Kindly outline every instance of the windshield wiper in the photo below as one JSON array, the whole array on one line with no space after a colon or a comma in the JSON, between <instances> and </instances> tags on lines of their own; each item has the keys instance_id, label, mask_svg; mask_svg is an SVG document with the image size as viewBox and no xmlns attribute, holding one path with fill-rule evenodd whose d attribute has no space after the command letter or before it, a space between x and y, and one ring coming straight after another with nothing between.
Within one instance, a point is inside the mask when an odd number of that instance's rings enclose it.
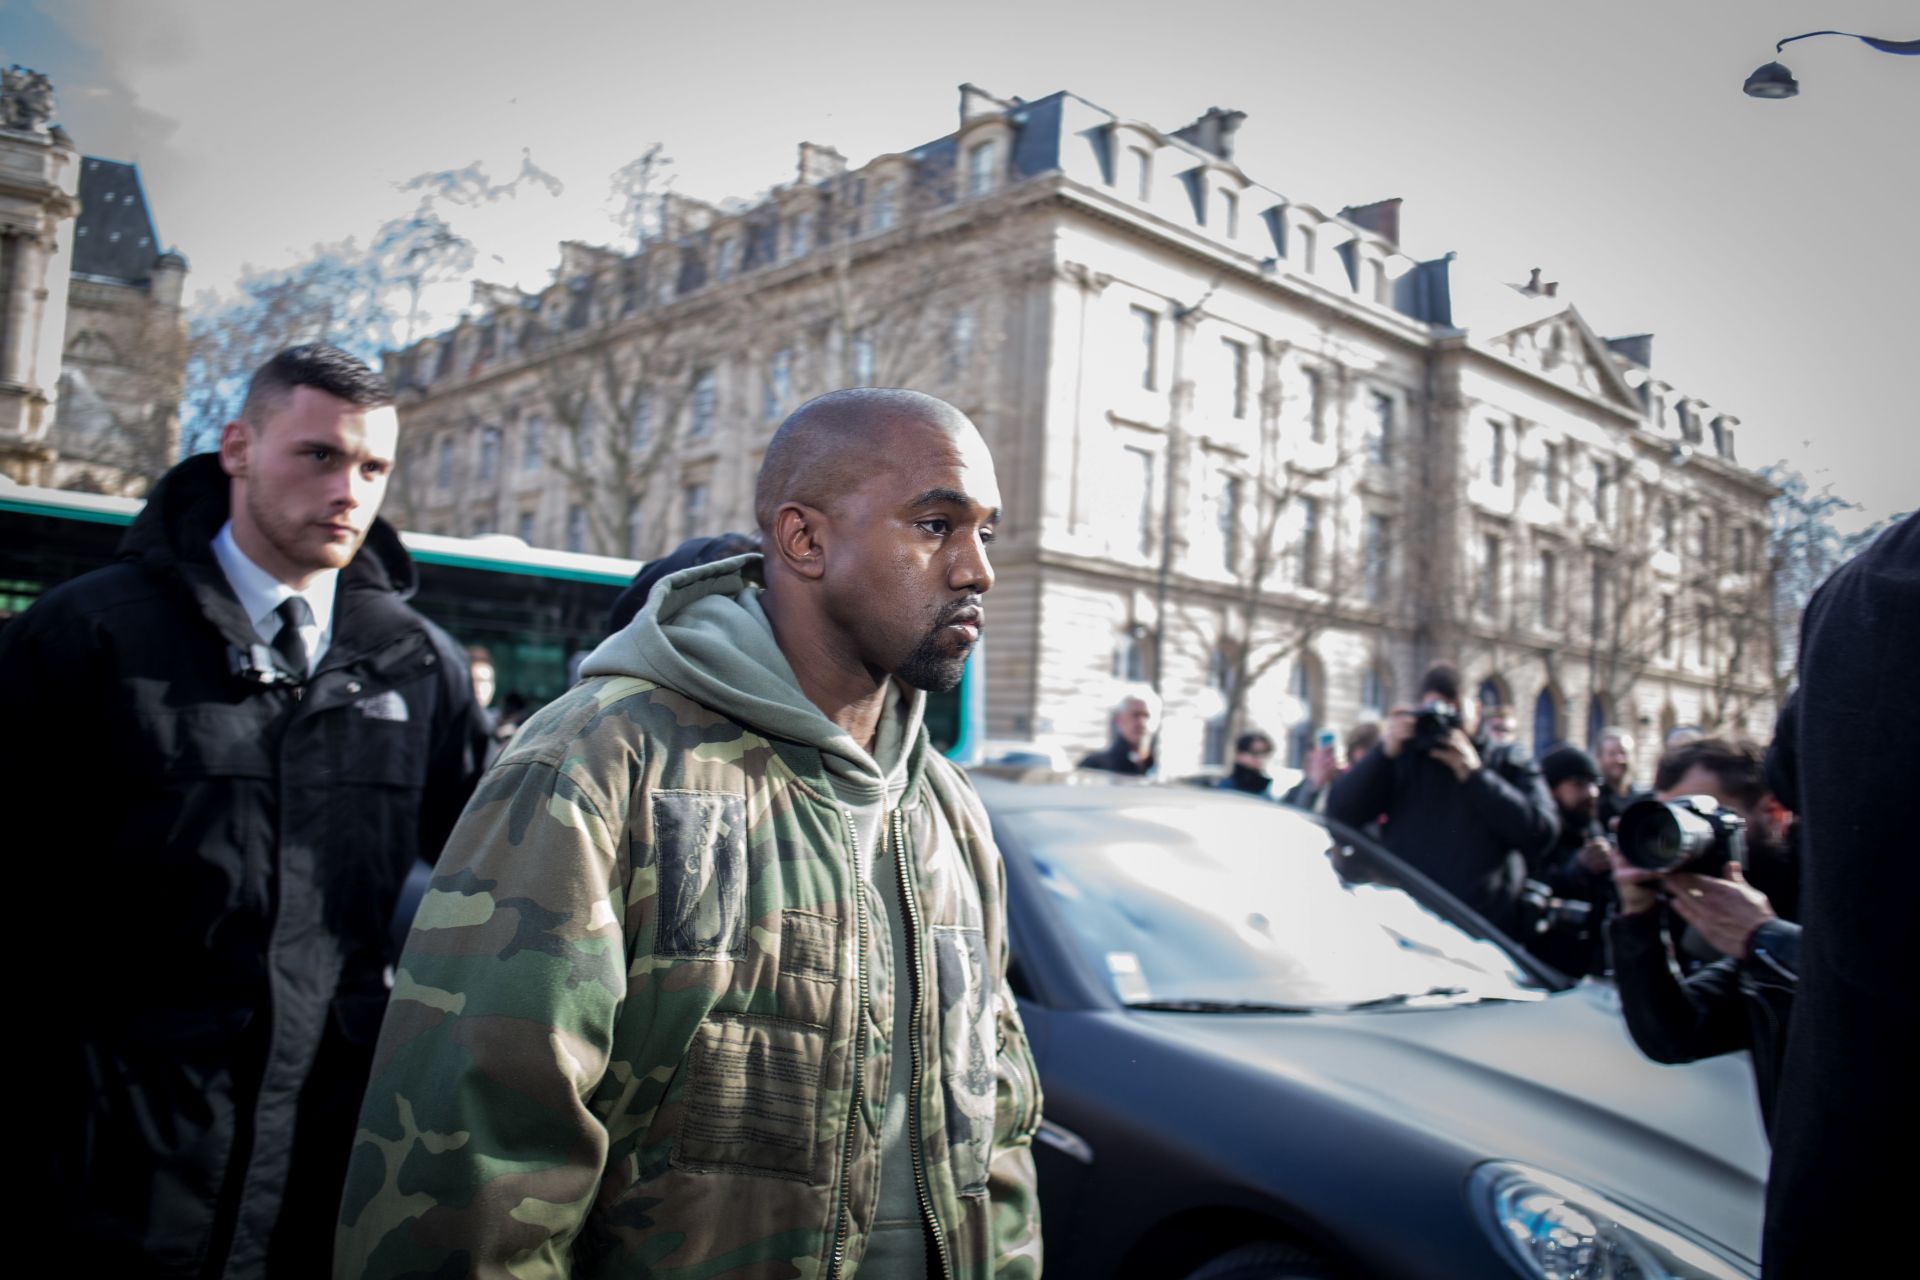
<instances>
[{"instance_id":1,"label":"windshield wiper","mask_svg":"<svg viewBox=\"0 0 1920 1280\"><path fill-rule=\"evenodd\" d=\"M1164 999L1127 1002L1126 1008L1133 1009L1163 1011L1215 1013L1264 1013L1303 1014L1328 1012L1330 1007L1242 1000L1198 999Z\"/></svg>"},{"instance_id":2,"label":"windshield wiper","mask_svg":"<svg viewBox=\"0 0 1920 1280\"><path fill-rule=\"evenodd\" d=\"M1415 993L1396 993L1343 1006L1343 1011L1350 1011L1398 1007L1425 1000L1444 1001L1450 1004L1474 1003L1490 997L1476 995L1470 1000L1456 999L1469 994L1465 987L1433 987L1423 992Z\"/></svg>"}]
</instances>

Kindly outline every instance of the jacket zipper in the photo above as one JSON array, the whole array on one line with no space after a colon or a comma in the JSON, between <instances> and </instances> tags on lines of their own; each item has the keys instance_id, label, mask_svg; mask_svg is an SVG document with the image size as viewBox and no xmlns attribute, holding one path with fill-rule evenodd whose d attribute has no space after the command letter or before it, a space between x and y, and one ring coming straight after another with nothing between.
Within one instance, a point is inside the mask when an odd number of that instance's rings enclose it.
<instances>
[{"instance_id":1,"label":"jacket zipper","mask_svg":"<svg viewBox=\"0 0 1920 1280\"><path fill-rule=\"evenodd\" d=\"M911 1068L909 1098L909 1142L916 1187L922 1212L936 1248L940 1276L946 1278L954 1275L947 1242L933 1203L923 1160L920 1112L922 1069L920 1046L920 1026L923 995L919 959L923 929L918 900L911 878L901 813L895 810L890 825L896 868L907 916L908 954L905 960L909 974L912 1003L909 1042Z\"/></svg>"},{"instance_id":2,"label":"jacket zipper","mask_svg":"<svg viewBox=\"0 0 1920 1280\"><path fill-rule=\"evenodd\" d=\"M851 811L841 808L850 840L856 942L857 1005L855 1010L856 1024L847 1130L838 1189L835 1233L827 1280L835 1280L841 1270L851 1224L850 1191L851 1170L862 1098L863 1062L867 1039L867 1023L870 1016L870 989L866 937L867 925L864 901L865 877L861 870L857 829Z\"/></svg>"}]
</instances>

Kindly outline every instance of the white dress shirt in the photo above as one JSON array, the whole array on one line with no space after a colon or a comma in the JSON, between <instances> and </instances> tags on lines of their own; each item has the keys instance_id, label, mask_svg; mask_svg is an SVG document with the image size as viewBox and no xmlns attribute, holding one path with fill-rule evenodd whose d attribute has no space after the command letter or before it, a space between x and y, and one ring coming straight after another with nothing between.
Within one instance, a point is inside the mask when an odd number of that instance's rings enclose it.
<instances>
[{"instance_id":1,"label":"white dress shirt","mask_svg":"<svg viewBox=\"0 0 1920 1280\"><path fill-rule=\"evenodd\" d=\"M285 599L300 595L310 609L309 622L299 629L308 655L308 676L314 672L331 641L338 570L324 570L301 592L275 578L248 558L235 542L230 521L224 523L212 542L213 553L257 635L271 646L282 625L276 610Z\"/></svg>"}]
</instances>

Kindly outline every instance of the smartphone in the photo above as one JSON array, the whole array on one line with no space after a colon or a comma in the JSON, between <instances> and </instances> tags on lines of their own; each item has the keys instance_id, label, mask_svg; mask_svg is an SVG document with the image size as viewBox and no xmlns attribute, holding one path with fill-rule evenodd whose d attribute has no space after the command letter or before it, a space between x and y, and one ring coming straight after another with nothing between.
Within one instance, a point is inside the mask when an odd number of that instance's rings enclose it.
<instances>
[{"instance_id":1,"label":"smartphone","mask_svg":"<svg viewBox=\"0 0 1920 1280\"><path fill-rule=\"evenodd\" d=\"M1323 729L1317 735L1316 742L1319 747L1329 749L1335 747L1338 741L1338 734L1332 729Z\"/></svg>"}]
</instances>

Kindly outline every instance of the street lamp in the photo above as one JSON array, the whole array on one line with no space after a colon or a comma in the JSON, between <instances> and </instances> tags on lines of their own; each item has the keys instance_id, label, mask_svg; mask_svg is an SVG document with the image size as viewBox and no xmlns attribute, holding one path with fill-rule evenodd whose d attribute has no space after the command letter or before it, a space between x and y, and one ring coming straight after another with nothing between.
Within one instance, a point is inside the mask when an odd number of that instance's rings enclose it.
<instances>
[{"instance_id":1,"label":"street lamp","mask_svg":"<svg viewBox=\"0 0 1920 1280\"><path fill-rule=\"evenodd\" d=\"M1799 85L1787 67L1776 61L1762 65L1747 77L1743 87L1748 96L1765 99L1781 99L1797 96ZM1856 39L1879 51L1904 56L1920 55L1920 40L1896 41L1838 31L1822 30L1785 38L1777 43L1776 52L1783 50L1786 44L1816 36L1834 35Z\"/></svg>"}]
</instances>

